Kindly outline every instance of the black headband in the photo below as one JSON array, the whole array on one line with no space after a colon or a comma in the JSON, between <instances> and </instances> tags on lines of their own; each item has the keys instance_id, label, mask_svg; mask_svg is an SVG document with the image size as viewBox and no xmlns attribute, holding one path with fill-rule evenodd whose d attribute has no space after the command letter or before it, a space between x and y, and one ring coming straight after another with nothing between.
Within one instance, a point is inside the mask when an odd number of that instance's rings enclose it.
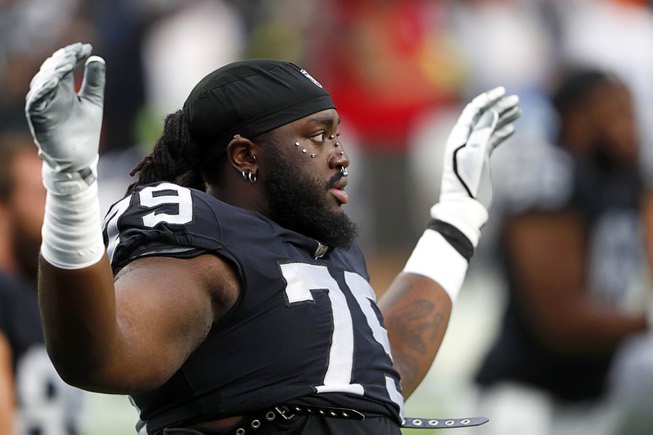
<instances>
[{"instance_id":1,"label":"black headband","mask_svg":"<svg viewBox=\"0 0 653 435\"><path fill-rule=\"evenodd\" d=\"M189 123L191 134L194 140L201 144L210 144L217 149L213 152L220 154L226 150L226 146L236 134L251 138L314 113L335 107L330 96L317 81L304 70L291 63L274 60L259 59L234 62L212 72L199 82L191 92L182 109Z\"/></svg>"}]
</instances>

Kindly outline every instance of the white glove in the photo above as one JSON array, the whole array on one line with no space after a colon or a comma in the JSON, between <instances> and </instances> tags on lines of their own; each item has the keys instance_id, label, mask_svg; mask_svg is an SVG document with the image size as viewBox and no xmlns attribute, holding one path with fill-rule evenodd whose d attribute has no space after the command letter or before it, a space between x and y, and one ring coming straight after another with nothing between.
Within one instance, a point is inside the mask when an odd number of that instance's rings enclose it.
<instances>
[{"instance_id":1,"label":"white glove","mask_svg":"<svg viewBox=\"0 0 653 435\"><path fill-rule=\"evenodd\" d=\"M27 95L25 111L29 126L42 159L48 164L44 166L44 180L47 188L64 193L74 193L95 180L102 120L105 80L105 61L97 56L89 57L93 48L88 44L76 43L58 50L44 62L30 84L30 90ZM79 93L75 94L73 68L86 59L83 81Z\"/></svg>"},{"instance_id":2,"label":"white glove","mask_svg":"<svg viewBox=\"0 0 653 435\"><path fill-rule=\"evenodd\" d=\"M44 62L30 84L30 90L26 97L25 111L29 126L43 162L43 181L47 189L44 220L42 231L41 255L48 263L63 269L81 269L97 263L102 257L105 251L102 237L99 202L97 197L98 187L96 179L105 82L105 61L97 56L89 57L92 49L89 44L76 43L60 49ZM74 67L86 59L83 81L80 90L76 95L73 73Z\"/></svg>"},{"instance_id":3,"label":"white glove","mask_svg":"<svg viewBox=\"0 0 653 435\"><path fill-rule=\"evenodd\" d=\"M498 87L476 97L466 106L449 136L446 146L439 202L430 209L432 218L446 222L454 226L464 234L472 243L475 248L480 238L480 230L487 220L489 207L492 199L492 187L490 175L490 157L494 149L514 133L514 121L520 116L519 99L516 95L506 96L504 87Z\"/></svg>"}]
</instances>

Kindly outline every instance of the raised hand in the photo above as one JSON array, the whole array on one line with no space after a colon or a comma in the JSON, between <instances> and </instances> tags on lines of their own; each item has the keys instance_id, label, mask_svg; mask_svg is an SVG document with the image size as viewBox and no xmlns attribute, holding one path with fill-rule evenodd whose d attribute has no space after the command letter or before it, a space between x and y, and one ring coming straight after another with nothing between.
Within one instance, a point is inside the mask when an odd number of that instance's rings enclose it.
<instances>
[{"instance_id":1,"label":"raised hand","mask_svg":"<svg viewBox=\"0 0 653 435\"><path fill-rule=\"evenodd\" d=\"M27 95L25 111L28 123L41 157L55 174L67 173L69 178L77 178L77 174L88 183L93 181L88 178L94 178L95 167L97 163L103 108L105 80L105 61L97 56L90 56L92 49L90 44L75 43L58 50L44 62L30 84L30 90ZM84 78L79 93L75 93L73 71L75 66L86 60Z\"/></svg>"},{"instance_id":2,"label":"raised hand","mask_svg":"<svg viewBox=\"0 0 653 435\"><path fill-rule=\"evenodd\" d=\"M520 116L519 99L516 95L506 96L504 87L497 87L476 97L466 106L454 127L447 141L442 178L440 198L437 204L432 207L431 212L432 217L455 226L467 236L475 247L478 243L481 228L487 220L488 211L492 198L492 186L490 174L490 157L494 149L514 133L514 121Z\"/></svg>"}]
</instances>

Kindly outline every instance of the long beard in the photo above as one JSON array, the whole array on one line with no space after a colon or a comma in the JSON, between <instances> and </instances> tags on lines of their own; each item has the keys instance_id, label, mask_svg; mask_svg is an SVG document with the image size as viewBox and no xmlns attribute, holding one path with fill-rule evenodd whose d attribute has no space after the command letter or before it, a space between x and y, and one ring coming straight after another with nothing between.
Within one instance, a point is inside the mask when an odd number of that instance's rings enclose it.
<instances>
[{"instance_id":1,"label":"long beard","mask_svg":"<svg viewBox=\"0 0 653 435\"><path fill-rule=\"evenodd\" d=\"M326 184L315 178L301 172L296 165L289 164L277 153L268 153L266 157L267 176L266 185L270 208L271 218L283 227L312 238L330 247L348 248L358 236L357 225L341 210L335 211L328 209L324 194L343 176L339 173L332 178Z\"/></svg>"}]
</instances>

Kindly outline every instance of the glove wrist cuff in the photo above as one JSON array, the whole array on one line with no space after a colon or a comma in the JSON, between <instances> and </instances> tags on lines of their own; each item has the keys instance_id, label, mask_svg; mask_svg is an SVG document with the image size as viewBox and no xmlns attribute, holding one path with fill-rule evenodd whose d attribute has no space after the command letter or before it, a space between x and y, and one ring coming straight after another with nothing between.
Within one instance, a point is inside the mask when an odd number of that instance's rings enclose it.
<instances>
[{"instance_id":1,"label":"glove wrist cuff","mask_svg":"<svg viewBox=\"0 0 653 435\"><path fill-rule=\"evenodd\" d=\"M478 245L481 234L481 229L488 219L488 212L482 204L473 198L461 198L457 199L448 199L445 201L441 201L433 206L430 211L431 218L448 223L463 233L471 243L475 249Z\"/></svg>"},{"instance_id":2,"label":"glove wrist cuff","mask_svg":"<svg viewBox=\"0 0 653 435\"><path fill-rule=\"evenodd\" d=\"M97 169L99 157L97 155L93 162L85 168L75 171L59 171L52 168L47 162L43 162L42 171L43 183L49 193L56 195L74 195L87 189L97 181Z\"/></svg>"}]
</instances>

